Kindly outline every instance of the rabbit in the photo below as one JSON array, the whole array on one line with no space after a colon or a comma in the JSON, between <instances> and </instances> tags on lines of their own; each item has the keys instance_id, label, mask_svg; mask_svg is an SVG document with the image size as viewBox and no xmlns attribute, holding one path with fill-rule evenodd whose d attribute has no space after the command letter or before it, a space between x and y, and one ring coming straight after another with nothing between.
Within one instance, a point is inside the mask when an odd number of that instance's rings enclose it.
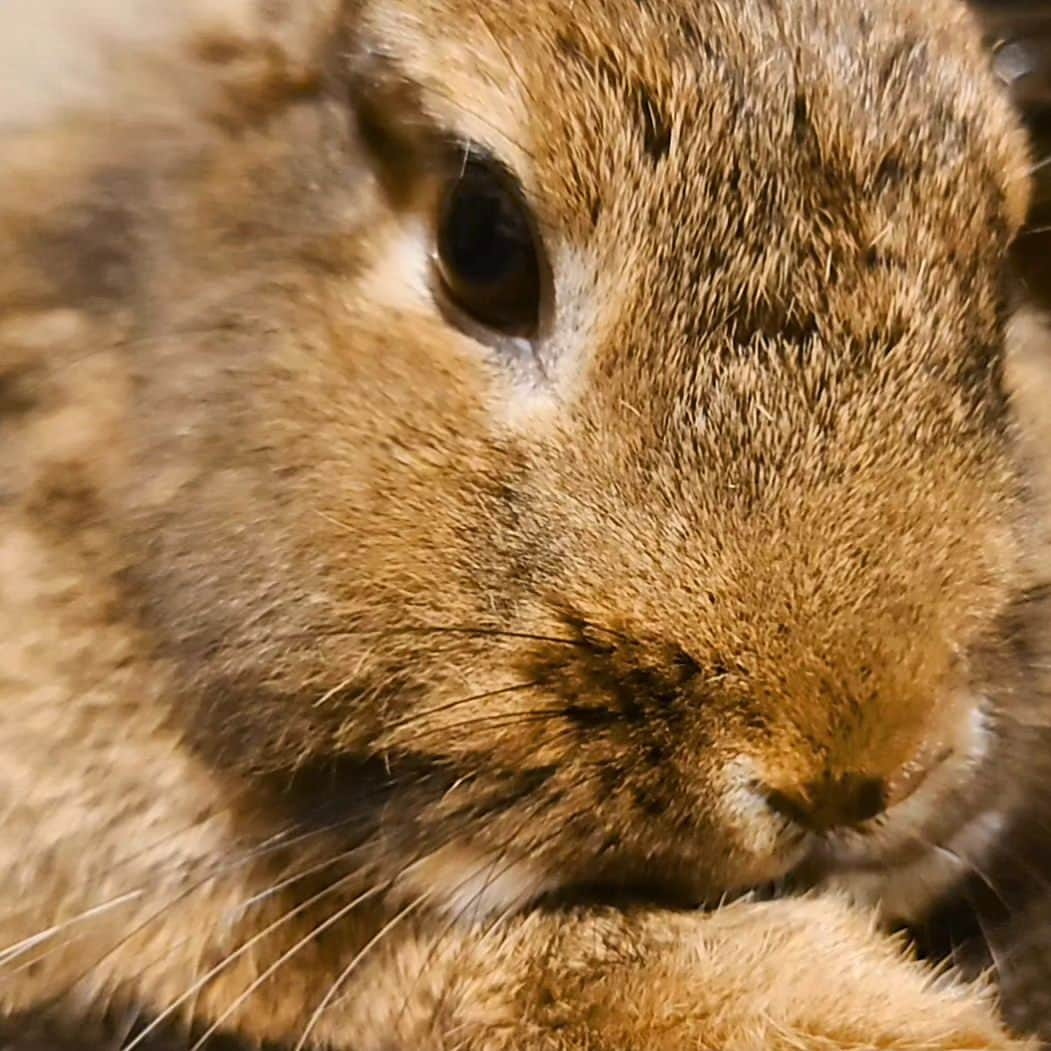
<instances>
[{"instance_id":1,"label":"rabbit","mask_svg":"<svg viewBox=\"0 0 1051 1051\"><path fill-rule=\"evenodd\" d=\"M0 402L0 946L0 1009L12 1029L143 1051L172 1024L200 1047L220 1036L299 1049L1026 1048L1032 1039L1001 1021L994 989L922 963L885 927L923 918L996 846L1036 783L1014 760L1046 716L1047 552L1035 428L1015 395L1009 339L1019 307L1006 259L1027 211L1031 163L1023 130L993 73L972 16L953 0L892 0L864 9L852 0L186 0L8 0L0 9Z\"/></svg>"}]
</instances>

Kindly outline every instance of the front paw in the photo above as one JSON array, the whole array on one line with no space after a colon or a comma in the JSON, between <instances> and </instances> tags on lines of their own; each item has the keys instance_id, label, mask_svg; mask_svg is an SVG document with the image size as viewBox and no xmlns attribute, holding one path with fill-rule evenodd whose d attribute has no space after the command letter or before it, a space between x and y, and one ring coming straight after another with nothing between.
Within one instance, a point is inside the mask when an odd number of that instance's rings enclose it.
<instances>
[{"instance_id":1,"label":"front paw","mask_svg":"<svg viewBox=\"0 0 1051 1051\"><path fill-rule=\"evenodd\" d=\"M833 899L802 899L761 904L742 903L708 914L637 913L633 915L578 918L562 937L560 952L542 969L533 1014L538 1030L537 1051L680 1051L709 1048L724 1051L819 1051L877 1049L900 1051L1020 1051L1034 1045L1011 1037L1000 1022L988 990L933 971L911 957L903 943L879 933L869 917Z\"/></svg>"},{"instance_id":2,"label":"front paw","mask_svg":"<svg viewBox=\"0 0 1051 1051\"><path fill-rule=\"evenodd\" d=\"M909 956L904 945L877 932L869 917L831 899L804 899L764 903L740 903L706 914L639 910L533 914L476 939L432 946L422 969L402 968L400 980L412 979L411 1004L401 990L397 1017L375 1014L380 998L372 999L371 1026L385 1038L374 1046L399 1051L840 1051L1035 1051L1035 1044L1008 1035L985 988L966 984L949 974L938 975ZM353 1024L360 1039L361 1020Z\"/></svg>"}]
</instances>

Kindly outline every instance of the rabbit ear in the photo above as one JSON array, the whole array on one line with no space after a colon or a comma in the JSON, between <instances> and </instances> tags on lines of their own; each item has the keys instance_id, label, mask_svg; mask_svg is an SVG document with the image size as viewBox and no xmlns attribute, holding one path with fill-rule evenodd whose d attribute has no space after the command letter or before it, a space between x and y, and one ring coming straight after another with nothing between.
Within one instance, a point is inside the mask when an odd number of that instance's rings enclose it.
<instances>
[{"instance_id":1,"label":"rabbit ear","mask_svg":"<svg viewBox=\"0 0 1051 1051\"><path fill-rule=\"evenodd\" d=\"M175 5L163 0L35 0L30 4L0 4L0 66L8 75L0 102L0 128L37 127L73 107L78 111L112 108L119 99L122 114L142 102L153 113L160 97L170 109L175 102L164 88L175 80L181 85L179 101L187 111L216 112L236 124L314 88L320 81L338 36L359 5L335 0L189 0Z\"/></svg>"},{"instance_id":2,"label":"rabbit ear","mask_svg":"<svg viewBox=\"0 0 1051 1051\"><path fill-rule=\"evenodd\" d=\"M192 0L191 59L207 67L207 78L219 89L218 104L231 123L243 125L323 89L349 103L367 147L377 152L382 167L396 182L398 169L412 160L414 166L425 150L433 150L439 135L420 104L419 89L394 60L386 46L366 26L367 0Z\"/></svg>"},{"instance_id":3,"label":"rabbit ear","mask_svg":"<svg viewBox=\"0 0 1051 1051\"><path fill-rule=\"evenodd\" d=\"M240 121L262 116L278 107L319 89L342 42L348 26L347 5L335 0L203 0L191 0L187 13L188 58L204 67L220 88L225 103L232 108L231 116Z\"/></svg>"}]
</instances>

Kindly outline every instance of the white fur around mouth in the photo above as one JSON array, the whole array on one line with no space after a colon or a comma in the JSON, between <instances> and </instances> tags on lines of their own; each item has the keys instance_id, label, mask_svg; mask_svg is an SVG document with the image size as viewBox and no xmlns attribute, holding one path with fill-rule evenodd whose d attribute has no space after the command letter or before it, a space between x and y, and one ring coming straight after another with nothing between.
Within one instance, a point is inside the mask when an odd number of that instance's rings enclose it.
<instances>
[{"instance_id":1,"label":"white fur around mouth","mask_svg":"<svg viewBox=\"0 0 1051 1051\"><path fill-rule=\"evenodd\" d=\"M403 893L411 897L422 895L457 922L468 924L480 922L495 915L511 913L523 908L553 888L554 883L538 866L527 859L509 860L506 856L494 855L471 844L451 844L408 869L398 888Z\"/></svg>"}]
</instances>

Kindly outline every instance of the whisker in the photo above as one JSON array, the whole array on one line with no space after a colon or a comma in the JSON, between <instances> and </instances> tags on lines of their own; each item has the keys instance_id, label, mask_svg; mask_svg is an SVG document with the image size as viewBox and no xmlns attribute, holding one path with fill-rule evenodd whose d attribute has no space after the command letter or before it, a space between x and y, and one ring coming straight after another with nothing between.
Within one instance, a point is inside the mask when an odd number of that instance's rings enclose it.
<instances>
[{"instance_id":1,"label":"whisker","mask_svg":"<svg viewBox=\"0 0 1051 1051\"><path fill-rule=\"evenodd\" d=\"M102 872L93 874L93 878L98 880L110 878L124 867L153 850L199 827L206 822L227 812L237 804L235 800L226 806L209 814L204 820L197 818L171 831L119 858ZM289 833L279 832L263 841L261 846ZM26 910L22 908L5 912L5 917L12 917ZM136 893L145 889L145 884L129 889L128 894Z\"/></svg>"},{"instance_id":2,"label":"whisker","mask_svg":"<svg viewBox=\"0 0 1051 1051\"><path fill-rule=\"evenodd\" d=\"M585 646L581 640L562 636L468 625L409 625L400 627L368 628L320 628L315 630L283 633L276 635L264 635L258 640L236 640L231 643L216 644L213 651L218 652L287 641L311 641L323 639L413 636L418 635L458 635L470 637L525 640L579 648Z\"/></svg>"},{"instance_id":3,"label":"whisker","mask_svg":"<svg viewBox=\"0 0 1051 1051\"><path fill-rule=\"evenodd\" d=\"M485 16L484 8L478 12L478 18L495 47L499 50L512 74L515 80L519 85L527 99L532 103L534 108L539 110L541 108L520 69L510 49L494 30Z\"/></svg>"},{"instance_id":4,"label":"whisker","mask_svg":"<svg viewBox=\"0 0 1051 1051\"><path fill-rule=\"evenodd\" d=\"M186 1039L187 1045L192 1035L193 1020L198 1017L200 998L200 989L193 994L184 1014L187 1020ZM198 945L192 972L195 976L200 974L204 961L206 945L202 940ZM115 1044L118 1051L123 1045L131 1031L129 1030L124 1036L119 1044Z\"/></svg>"},{"instance_id":5,"label":"whisker","mask_svg":"<svg viewBox=\"0 0 1051 1051\"><path fill-rule=\"evenodd\" d=\"M371 938L363 946L331 984L324 997L311 1015L293 1051L302 1051L310 1034L323 1014L349 977L371 950L402 922L419 908L427 899L427 895L420 895L397 913Z\"/></svg>"},{"instance_id":6,"label":"whisker","mask_svg":"<svg viewBox=\"0 0 1051 1051\"><path fill-rule=\"evenodd\" d=\"M355 873L334 882L306 902L301 903L269 924L264 930L260 931L217 964L206 974L194 980L193 984L175 1001L167 1006L162 1014L154 1019L146 1031L138 1033L135 1040L121 1051L131 1051L184 1003L192 997L196 999L203 987L223 969L258 943L280 926L316 903L350 879L360 874ZM341 860L345 860L366 847L362 846L321 861L297 872L227 911L227 916L232 912L240 913L286 886ZM166 952L145 966L154 967L168 957ZM185 944L187 938L178 944ZM314 935L321 929L315 929Z\"/></svg>"},{"instance_id":7,"label":"whisker","mask_svg":"<svg viewBox=\"0 0 1051 1051\"><path fill-rule=\"evenodd\" d=\"M947 857L961 867L975 875L981 882L995 897L1000 904L1010 913L1011 908L996 885L979 866L944 845L928 843L934 850L943 856Z\"/></svg>"},{"instance_id":8,"label":"whisker","mask_svg":"<svg viewBox=\"0 0 1051 1051\"><path fill-rule=\"evenodd\" d=\"M164 905L98 958L87 971L80 974L67 988L67 992L72 989L129 940L187 896L197 890L215 876L220 876L262 856L337 827L344 822L337 822L330 825L303 833L292 838L274 842L277 836L271 836L249 854L238 859L234 862L208 870L200 880L167 900ZM15 968L5 971L2 976L3 980L9 980L57 952L65 949L87 932L80 931L60 943L37 955ZM145 885L128 892L128 896L141 897L146 889Z\"/></svg>"},{"instance_id":9,"label":"whisker","mask_svg":"<svg viewBox=\"0 0 1051 1051\"><path fill-rule=\"evenodd\" d=\"M384 727L384 733L399 729L432 715L439 714L469 704L522 690L538 687L544 685L544 680L537 679L528 682L520 683L479 693L453 701L434 706L417 711Z\"/></svg>"},{"instance_id":10,"label":"whisker","mask_svg":"<svg viewBox=\"0 0 1051 1051\"><path fill-rule=\"evenodd\" d=\"M583 643L576 639L558 636L512 630L498 629L486 627L454 625L455 626L436 626L402 629L407 633L449 634L476 637L506 638L540 642L577 648L582 647Z\"/></svg>"},{"instance_id":11,"label":"whisker","mask_svg":"<svg viewBox=\"0 0 1051 1051\"><path fill-rule=\"evenodd\" d=\"M193 982L191 986L152 1020L150 1024L129 1043L121 1047L121 1051L132 1051L144 1041L184 1003L197 993L218 974L281 926L315 905L326 897L357 877L359 873L352 873L339 878L286 912L263 928ZM319 870L318 865L299 873L268 890L267 894L272 893ZM239 912L266 895L259 895L238 907ZM328 859L327 864L331 865L343 859L343 855Z\"/></svg>"},{"instance_id":12,"label":"whisker","mask_svg":"<svg viewBox=\"0 0 1051 1051\"><path fill-rule=\"evenodd\" d=\"M347 818L290 836L291 829L267 838L263 843L231 861L207 868L200 877L181 889L113 944L70 982L62 993L56 995L56 999L68 994L93 973L106 961L137 936L164 917L172 908L188 898L217 877L236 871L268 855L351 823L355 818ZM46 953L34 958L33 963L67 946L66 942L53 947ZM24 968L19 968L4 976L9 978ZM136 888L141 891L146 887Z\"/></svg>"},{"instance_id":13,"label":"whisker","mask_svg":"<svg viewBox=\"0 0 1051 1051\"><path fill-rule=\"evenodd\" d=\"M122 894L110 900L91 907L61 923L52 926L7 947L0 952L0 967L8 963L65 930L79 923L94 917L142 896L144 890L140 888Z\"/></svg>"},{"instance_id":14,"label":"whisker","mask_svg":"<svg viewBox=\"0 0 1051 1051\"><path fill-rule=\"evenodd\" d=\"M1011 912L1010 906L993 880L974 862L948 847L913 833L911 838L921 845L948 859L961 869L976 876L1007 912Z\"/></svg>"},{"instance_id":15,"label":"whisker","mask_svg":"<svg viewBox=\"0 0 1051 1051\"><path fill-rule=\"evenodd\" d=\"M628 636L621 632L593 621L588 620L581 618L578 622L580 628L600 634L609 636L620 642L630 642Z\"/></svg>"},{"instance_id":16,"label":"whisker","mask_svg":"<svg viewBox=\"0 0 1051 1051\"><path fill-rule=\"evenodd\" d=\"M499 124L488 118L481 112L465 105L462 98L456 98L438 89L430 83L428 89L430 93L452 105L482 123L498 136L517 149L528 159L535 160L535 153L529 149L519 140L508 135L507 127Z\"/></svg>"},{"instance_id":17,"label":"whisker","mask_svg":"<svg viewBox=\"0 0 1051 1051\"><path fill-rule=\"evenodd\" d=\"M367 848L363 846L353 848L324 859L282 879L264 890L257 893L243 902L238 906L238 911L245 911L261 903L291 885L334 865L347 860Z\"/></svg>"},{"instance_id":18,"label":"whisker","mask_svg":"<svg viewBox=\"0 0 1051 1051\"><path fill-rule=\"evenodd\" d=\"M268 979L319 935L347 916L351 912L366 901L388 890L394 881L390 880L371 887L335 912L298 940L274 961L244 990L233 1001L212 1023L190 1049L190 1051L200 1051L208 1041L229 1017L241 1007Z\"/></svg>"},{"instance_id":19,"label":"whisker","mask_svg":"<svg viewBox=\"0 0 1051 1051\"><path fill-rule=\"evenodd\" d=\"M138 847L131 852L118 858L102 872L93 874L94 879L106 879L111 877L122 869L150 852L195 829L207 822L228 813L237 803L241 793L237 793L234 799L225 806L208 814L203 820L198 817ZM4 917L11 917L25 911L25 907L6 912ZM131 888L137 890L142 888Z\"/></svg>"},{"instance_id":20,"label":"whisker","mask_svg":"<svg viewBox=\"0 0 1051 1051\"><path fill-rule=\"evenodd\" d=\"M1001 956L998 949L982 916L982 911L978 904L974 902L968 893L967 899L973 910L974 917L978 925L982 938L989 952L998 981L1002 982L1006 975L1005 961Z\"/></svg>"},{"instance_id":21,"label":"whisker","mask_svg":"<svg viewBox=\"0 0 1051 1051\"><path fill-rule=\"evenodd\" d=\"M254 903L261 901L298 880L309 877L326 865L335 863L355 853L359 847L328 859L324 862L312 865L284 879L279 883L255 895L224 910L219 924L226 923L239 916ZM139 968L139 973L143 974L169 959L173 952L183 947L196 936L200 935L200 931L194 931L170 945L166 949ZM196 1017L196 1008L191 1005L185 1016L192 1019ZM115 1046L123 1051L124 1046L123 1041L130 1034L130 1029L121 1042L115 1042ZM197 1002L201 989L197 989L193 995L193 1005ZM194 973L200 974L200 960ZM202 955L204 951L203 943L198 955Z\"/></svg>"},{"instance_id":22,"label":"whisker","mask_svg":"<svg viewBox=\"0 0 1051 1051\"><path fill-rule=\"evenodd\" d=\"M1030 177L1051 165L1051 154L1034 163L1027 172Z\"/></svg>"},{"instance_id":23,"label":"whisker","mask_svg":"<svg viewBox=\"0 0 1051 1051\"><path fill-rule=\"evenodd\" d=\"M558 708L552 708L509 713L490 713L440 726L423 728L407 741L398 741L398 747L416 746L421 741L438 734L446 734L481 725L487 725L492 729L506 729L521 725L527 725L566 719L565 712Z\"/></svg>"}]
</instances>

